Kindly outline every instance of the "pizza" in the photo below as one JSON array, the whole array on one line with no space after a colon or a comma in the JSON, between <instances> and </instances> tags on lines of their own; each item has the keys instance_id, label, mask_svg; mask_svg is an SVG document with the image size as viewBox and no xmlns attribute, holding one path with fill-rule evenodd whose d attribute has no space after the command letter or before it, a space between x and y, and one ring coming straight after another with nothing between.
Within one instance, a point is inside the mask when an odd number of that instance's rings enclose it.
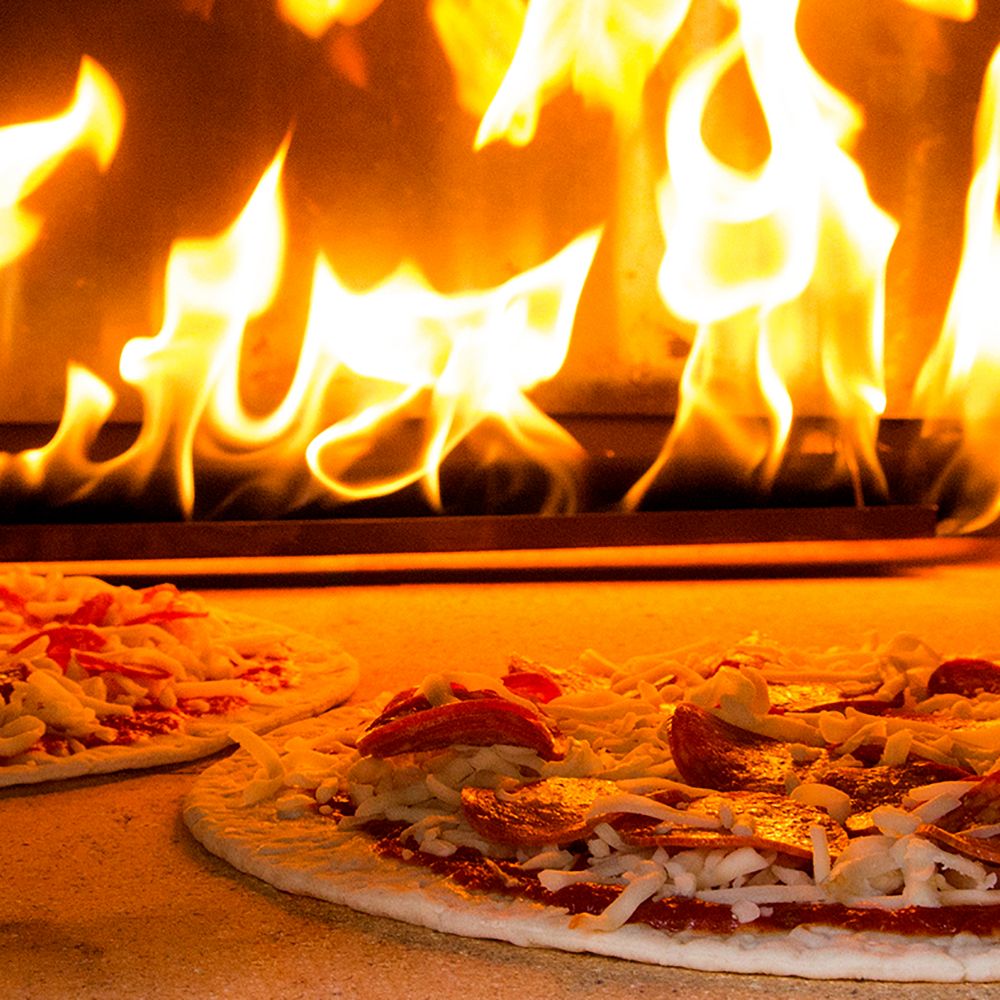
<instances>
[{"instance_id":1,"label":"pizza","mask_svg":"<svg viewBox=\"0 0 1000 1000\"><path fill-rule=\"evenodd\" d=\"M337 645L288 628L211 607L199 595L166 582L138 589L83 575L41 574L18 567L0 576L0 787L175 763L209 755L232 743L228 732L235 723L251 731L263 731L320 712L349 698L358 683L358 664Z\"/></svg>"},{"instance_id":2,"label":"pizza","mask_svg":"<svg viewBox=\"0 0 1000 1000\"><path fill-rule=\"evenodd\" d=\"M236 867L282 889L454 934L708 971L896 981L1000 981L1000 664L988 657L944 658L916 635L826 650L793 649L756 635L724 648L710 642L618 663L590 651L561 671L514 656L503 675L436 672L414 687L362 704L351 704L269 735L234 732L242 749L203 772L184 803L184 819L198 841Z\"/></svg>"}]
</instances>

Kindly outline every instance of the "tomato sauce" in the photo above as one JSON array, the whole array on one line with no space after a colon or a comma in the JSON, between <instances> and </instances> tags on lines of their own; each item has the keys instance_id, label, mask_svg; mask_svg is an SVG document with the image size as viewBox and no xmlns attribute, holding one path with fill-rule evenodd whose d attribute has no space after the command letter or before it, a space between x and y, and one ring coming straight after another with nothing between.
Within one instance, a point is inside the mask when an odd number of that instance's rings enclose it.
<instances>
[{"instance_id":1,"label":"tomato sauce","mask_svg":"<svg viewBox=\"0 0 1000 1000\"><path fill-rule=\"evenodd\" d=\"M685 931L721 934L746 933L786 933L799 926L820 926L841 928L852 931L873 931L917 937L971 933L981 936L1000 936L1000 906L972 905L941 907L905 907L898 909L851 907L833 903L780 903L761 907L761 915L754 921L741 924L735 919L730 906L686 897L671 897L642 903L628 920L673 934ZM405 849L397 835L375 827L374 849L379 855L413 863L447 877L464 888L526 899L564 909L570 914L600 914L622 892L619 886L583 882L573 884L555 892L548 891L534 874L509 861L486 859L470 849L461 849L447 859Z\"/></svg>"},{"instance_id":2,"label":"tomato sauce","mask_svg":"<svg viewBox=\"0 0 1000 1000\"><path fill-rule=\"evenodd\" d=\"M252 684L263 693L273 693L279 690L287 689L292 686L290 672L286 666L278 661L271 664L252 667L240 674L240 679Z\"/></svg>"}]
</instances>

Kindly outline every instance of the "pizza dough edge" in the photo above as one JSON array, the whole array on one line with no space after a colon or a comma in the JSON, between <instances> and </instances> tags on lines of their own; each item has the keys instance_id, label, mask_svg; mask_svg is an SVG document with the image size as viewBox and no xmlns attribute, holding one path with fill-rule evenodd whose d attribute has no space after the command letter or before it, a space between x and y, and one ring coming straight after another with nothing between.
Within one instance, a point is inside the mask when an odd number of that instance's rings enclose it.
<instances>
[{"instance_id":1,"label":"pizza dough edge","mask_svg":"<svg viewBox=\"0 0 1000 1000\"><path fill-rule=\"evenodd\" d=\"M988 982L1000 980L1000 944L970 935L926 939L837 929L801 930L792 935L746 933L733 936L698 934L671 935L640 925L629 925L610 933L570 927L567 914L531 901L473 893L428 870L375 855L363 836L339 832L330 820L313 813L295 819L277 819L273 801L243 806L242 791L257 765L244 750L207 768L184 800L183 818L191 834L208 850L241 871L289 893L317 898L362 912L458 936L497 940L524 947L542 947L706 972L791 976L809 979L914 982ZM270 735L273 740L318 735L324 719L311 719Z\"/></svg>"},{"instance_id":2,"label":"pizza dough edge","mask_svg":"<svg viewBox=\"0 0 1000 1000\"><path fill-rule=\"evenodd\" d=\"M148 744L120 746L110 745L91 748L68 757L0 767L0 789L92 775L100 775L165 766L205 758L234 744L228 733L234 725L241 725L262 734L324 712L350 699L360 682L360 668L357 660L334 641L293 630L288 638L294 654L293 664L302 670L303 681L295 699L283 705L249 706L240 713L198 720L198 727L211 730L205 735L169 733L155 738ZM227 620L251 623L257 626L271 624L249 616L226 613Z\"/></svg>"}]
</instances>

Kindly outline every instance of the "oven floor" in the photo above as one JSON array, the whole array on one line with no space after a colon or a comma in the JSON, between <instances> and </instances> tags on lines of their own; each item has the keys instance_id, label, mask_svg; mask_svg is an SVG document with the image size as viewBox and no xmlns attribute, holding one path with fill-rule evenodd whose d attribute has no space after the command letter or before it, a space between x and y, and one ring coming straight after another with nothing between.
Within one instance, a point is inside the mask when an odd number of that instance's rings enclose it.
<instances>
[{"instance_id":1,"label":"oven floor","mask_svg":"<svg viewBox=\"0 0 1000 1000\"><path fill-rule=\"evenodd\" d=\"M312 998L520 997L565 1000L685 996L689 1000L719 1000L739 992L762 997L813 997L819 987L806 981L701 974L446 936L279 892L235 871L194 842L179 818L179 802L206 762L141 773L0 791L4 891L0 895L0 994L18 998L157 997ZM282 586L259 586L256 580L200 587L218 604L337 638L361 661L364 673L359 697L403 686L428 669L453 666L499 672L512 652L563 665L589 646L616 660L709 636L735 640L756 629L788 643L827 644L860 642L868 632L914 631L946 653L1000 653L999 561L984 559L935 566L870 567L832 576L770 567L766 573L645 573L641 579L504 578L493 582L399 582L287 578ZM897 998L898 985L835 983L820 986L824 998ZM907 987L924 998L985 997L989 986Z\"/></svg>"}]
</instances>

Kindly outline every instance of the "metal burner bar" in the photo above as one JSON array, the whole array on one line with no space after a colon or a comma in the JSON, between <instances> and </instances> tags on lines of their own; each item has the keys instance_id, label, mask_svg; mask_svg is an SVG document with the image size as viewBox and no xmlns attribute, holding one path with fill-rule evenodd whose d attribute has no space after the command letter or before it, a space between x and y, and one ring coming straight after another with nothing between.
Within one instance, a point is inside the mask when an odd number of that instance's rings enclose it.
<instances>
[{"instance_id":1,"label":"metal burner bar","mask_svg":"<svg viewBox=\"0 0 1000 1000\"><path fill-rule=\"evenodd\" d=\"M772 508L560 515L453 516L254 521L215 521L84 524L29 524L0 526L0 561L27 562L319 555L620 547L670 545L929 538L935 534L936 510L915 504L859 508Z\"/></svg>"}]
</instances>

